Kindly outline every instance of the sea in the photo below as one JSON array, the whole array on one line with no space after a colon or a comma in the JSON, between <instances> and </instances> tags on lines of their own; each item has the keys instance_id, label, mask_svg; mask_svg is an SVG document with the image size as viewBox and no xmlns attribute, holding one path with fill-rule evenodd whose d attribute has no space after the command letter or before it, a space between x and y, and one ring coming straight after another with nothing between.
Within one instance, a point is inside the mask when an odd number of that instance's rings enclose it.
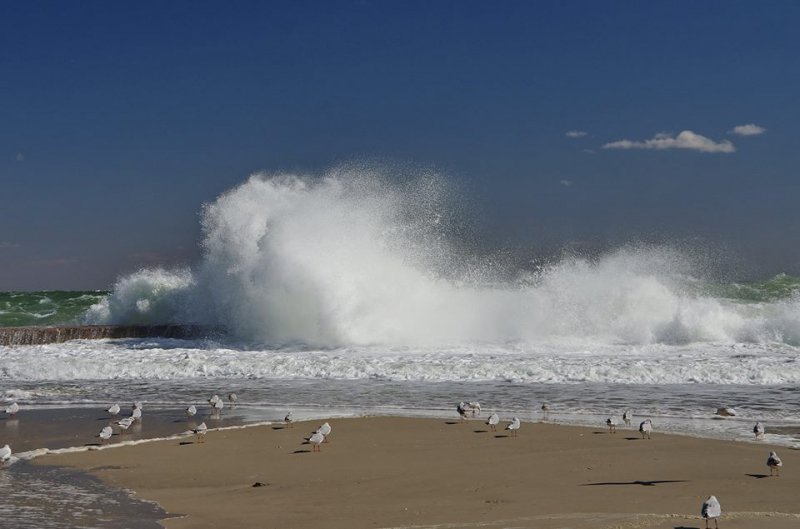
<instances>
[{"instance_id":1,"label":"sea","mask_svg":"<svg viewBox=\"0 0 800 529\"><path fill-rule=\"evenodd\" d=\"M198 324L226 328L227 334L189 340L158 338L96 340L0 347L0 403L18 402L24 409L103 409L115 402L143 401L150 408L178 415L189 404L203 405L212 394L236 393L242 421L278 420L289 410L307 418L383 414L453 418L459 401L480 402L484 415L496 410L502 417L603 427L607 418L631 410L636 419L651 418L658 431L755 443L752 427L758 420L766 426L766 442L789 447L800 447L800 278L785 273L758 279L736 279L712 250L678 244L627 244L586 255L572 250L536 259L533 249L490 251L478 247L467 209L446 181L430 173L402 179L361 168L339 167L323 175L257 174L202 207L202 259L180 267L143 269L121 277L107 291L0 292L0 326L124 324ZM39 527L77 527L75 520L60 526L57 517ZM720 407L734 408L735 416L722 418L715 412Z\"/></svg>"}]
</instances>

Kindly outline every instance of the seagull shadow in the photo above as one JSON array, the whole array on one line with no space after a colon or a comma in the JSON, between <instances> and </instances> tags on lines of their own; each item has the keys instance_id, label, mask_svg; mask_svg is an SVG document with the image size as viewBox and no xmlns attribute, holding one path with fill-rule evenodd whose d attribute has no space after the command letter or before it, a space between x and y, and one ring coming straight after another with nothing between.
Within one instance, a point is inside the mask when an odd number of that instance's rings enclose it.
<instances>
[{"instance_id":1,"label":"seagull shadow","mask_svg":"<svg viewBox=\"0 0 800 529\"><path fill-rule=\"evenodd\" d=\"M603 434L607 434L610 432L604 431L593 431L592 433L595 435Z\"/></svg>"},{"instance_id":2,"label":"seagull shadow","mask_svg":"<svg viewBox=\"0 0 800 529\"><path fill-rule=\"evenodd\" d=\"M293 454L300 454L309 453L313 452L310 450L306 450L301 449L293 451Z\"/></svg>"},{"instance_id":3,"label":"seagull shadow","mask_svg":"<svg viewBox=\"0 0 800 529\"><path fill-rule=\"evenodd\" d=\"M635 441L640 440L643 438L637 437L625 437L624 439L628 441Z\"/></svg>"},{"instance_id":4,"label":"seagull shadow","mask_svg":"<svg viewBox=\"0 0 800 529\"><path fill-rule=\"evenodd\" d=\"M181 441L180 443L179 441L179 446L190 445L196 444L192 441Z\"/></svg>"},{"instance_id":5,"label":"seagull shadow","mask_svg":"<svg viewBox=\"0 0 800 529\"><path fill-rule=\"evenodd\" d=\"M83 446L91 447L92 446L102 446L102 444L100 443L87 443Z\"/></svg>"},{"instance_id":6,"label":"seagull shadow","mask_svg":"<svg viewBox=\"0 0 800 529\"><path fill-rule=\"evenodd\" d=\"M274 426L273 425L272 430L282 430L286 428L287 427L281 426Z\"/></svg>"},{"instance_id":7,"label":"seagull shadow","mask_svg":"<svg viewBox=\"0 0 800 529\"><path fill-rule=\"evenodd\" d=\"M457 421L446 421L445 424L450 425L462 424L460 423L462 422Z\"/></svg>"},{"instance_id":8,"label":"seagull shadow","mask_svg":"<svg viewBox=\"0 0 800 529\"><path fill-rule=\"evenodd\" d=\"M594 486L617 485L631 485L650 486L654 486L658 484L673 483L682 483L690 481L688 480L664 480L642 481L636 480L638 481L624 482L602 482L582 484L581 486Z\"/></svg>"},{"instance_id":9,"label":"seagull shadow","mask_svg":"<svg viewBox=\"0 0 800 529\"><path fill-rule=\"evenodd\" d=\"M487 430L474 430L474 433L486 433L489 431Z\"/></svg>"},{"instance_id":10,"label":"seagull shadow","mask_svg":"<svg viewBox=\"0 0 800 529\"><path fill-rule=\"evenodd\" d=\"M745 474L745 475L753 478L760 479L769 477L768 475L764 474Z\"/></svg>"},{"instance_id":11,"label":"seagull shadow","mask_svg":"<svg viewBox=\"0 0 800 529\"><path fill-rule=\"evenodd\" d=\"M508 438L509 436L510 435L506 435L500 434L501 435L496 435L493 437L498 438Z\"/></svg>"},{"instance_id":12,"label":"seagull shadow","mask_svg":"<svg viewBox=\"0 0 800 529\"><path fill-rule=\"evenodd\" d=\"M678 526L673 529L700 529L699 527L689 526Z\"/></svg>"}]
</instances>

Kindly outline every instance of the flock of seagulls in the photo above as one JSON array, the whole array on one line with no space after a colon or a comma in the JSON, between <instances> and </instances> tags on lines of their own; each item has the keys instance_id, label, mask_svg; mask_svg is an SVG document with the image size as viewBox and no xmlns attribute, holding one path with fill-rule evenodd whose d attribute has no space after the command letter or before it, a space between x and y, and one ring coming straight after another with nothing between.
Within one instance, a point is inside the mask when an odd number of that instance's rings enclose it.
<instances>
[{"instance_id":1,"label":"flock of seagulls","mask_svg":"<svg viewBox=\"0 0 800 529\"><path fill-rule=\"evenodd\" d=\"M325 422L305 439L306 442L312 445L312 452L317 452L321 451L321 444L329 442L327 441L332 431L332 428L328 422ZM286 417L291 420L291 411Z\"/></svg>"}]
</instances>

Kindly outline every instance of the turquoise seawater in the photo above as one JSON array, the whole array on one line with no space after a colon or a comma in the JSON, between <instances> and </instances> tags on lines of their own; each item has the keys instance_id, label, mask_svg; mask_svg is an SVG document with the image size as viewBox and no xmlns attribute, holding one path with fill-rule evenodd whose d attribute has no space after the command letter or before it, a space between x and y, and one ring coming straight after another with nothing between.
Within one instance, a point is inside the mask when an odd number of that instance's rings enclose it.
<instances>
[{"instance_id":1,"label":"turquoise seawater","mask_svg":"<svg viewBox=\"0 0 800 529\"><path fill-rule=\"evenodd\" d=\"M104 291L40 291L38 292L0 292L0 327L60 325L77 324L81 323L81 317L89 307L104 298L109 293Z\"/></svg>"}]
</instances>

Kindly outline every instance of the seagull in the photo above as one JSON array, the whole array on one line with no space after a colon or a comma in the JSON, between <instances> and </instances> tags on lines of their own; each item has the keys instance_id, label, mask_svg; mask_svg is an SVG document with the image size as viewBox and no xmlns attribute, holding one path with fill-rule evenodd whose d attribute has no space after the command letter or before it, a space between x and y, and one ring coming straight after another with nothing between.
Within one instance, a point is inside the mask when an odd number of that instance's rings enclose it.
<instances>
[{"instance_id":1,"label":"seagull","mask_svg":"<svg viewBox=\"0 0 800 529\"><path fill-rule=\"evenodd\" d=\"M651 439L652 423L651 419L647 419L640 423L639 430L643 438Z\"/></svg>"},{"instance_id":2,"label":"seagull","mask_svg":"<svg viewBox=\"0 0 800 529\"><path fill-rule=\"evenodd\" d=\"M779 478L780 475L780 469L782 466L782 460L778 457L777 452L771 451L767 461L767 465L770 469L770 476L772 476L774 470Z\"/></svg>"},{"instance_id":3,"label":"seagull","mask_svg":"<svg viewBox=\"0 0 800 529\"><path fill-rule=\"evenodd\" d=\"M13 418L18 412L20 408L18 404L14 401L12 404L5 409L5 413L9 415Z\"/></svg>"},{"instance_id":4,"label":"seagull","mask_svg":"<svg viewBox=\"0 0 800 529\"><path fill-rule=\"evenodd\" d=\"M208 403L213 406L216 402L220 401L220 397L219 396L215 394L209 400L208 398Z\"/></svg>"},{"instance_id":5,"label":"seagull","mask_svg":"<svg viewBox=\"0 0 800 529\"><path fill-rule=\"evenodd\" d=\"M293 424L292 411L288 412L284 418L284 422L286 423L287 427L292 427Z\"/></svg>"},{"instance_id":6,"label":"seagull","mask_svg":"<svg viewBox=\"0 0 800 529\"><path fill-rule=\"evenodd\" d=\"M498 414L497 413L493 413L488 419L486 423L490 428L492 432L496 432L496 426L499 422L500 419Z\"/></svg>"},{"instance_id":7,"label":"seagull","mask_svg":"<svg viewBox=\"0 0 800 529\"><path fill-rule=\"evenodd\" d=\"M195 434L198 439L198 442L205 442L205 436L208 430L207 425L203 422L194 429L190 430Z\"/></svg>"},{"instance_id":8,"label":"seagull","mask_svg":"<svg viewBox=\"0 0 800 529\"><path fill-rule=\"evenodd\" d=\"M457 411L459 415L462 420L466 420L467 418L467 404L462 401L457 406Z\"/></svg>"},{"instance_id":9,"label":"seagull","mask_svg":"<svg viewBox=\"0 0 800 529\"><path fill-rule=\"evenodd\" d=\"M101 438L101 443L106 441L110 439L113 434L113 430L111 426L105 426L98 435L97 437Z\"/></svg>"},{"instance_id":10,"label":"seagull","mask_svg":"<svg viewBox=\"0 0 800 529\"><path fill-rule=\"evenodd\" d=\"M721 407L716 410L716 415L724 417L735 416L736 416L736 412L734 408L730 407Z\"/></svg>"},{"instance_id":11,"label":"seagull","mask_svg":"<svg viewBox=\"0 0 800 529\"><path fill-rule=\"evenodd\" d=\"M319 432L316 432L310 436L307 440L312 445L313 443L312 452L319 452L321 448L320 445L326 440L326 436Z\"/></svg>"},{"instance_id":12,"label":"seagull","mask_svg":"<svg viewBox=\"0 0 800 529\"><path fill-rule=\"evenodd\" d=\"M472 413L472 416L480 415L481 411L481 406L479 402L471 402L467 403L467 405L470 409Z\"/></svg>"},{"instance_id":13,"label":"seagull","mask_svg":"<svg viewBox=\"0 0 800 529\"><path fill-rule=\"evenodd\" d=\"M126 432L131 425L133 424L134 420L132 417L125 417L116 423L120 428L122 432Z\"/></svg>"},{"instance_id":14,"label":"seagull","mask_svg":"<svg viewBox=\"0 0 800 529\"><path fill-rule=\"evenodd\" d=\"M541 406L543 417L545 419L549 416L550 407L548 403L543 403Z\"/></svg>"},{"instance_id":15,"label":"seagull","mask_svg":"<svg viewBox=\"0 0 800 529\"><path fill-rule=\"evenodd\" d=\"M328 438L332 430L332 429L328 422L326 422L318 428L313 434L320 434L324 437L323 442L328 443Z\"/></svg>"},{"instance_id":16,"label":"seagull","mask_svg":"<svg viewBox=\"0 0 800 529\"><path fill-rule=\"evenodd\" d=\"M753 428L753 432L755 436L756 439L763 439L765 434L765 429L763 425L759 422L757 422Z\"/></svg>"},{"instance_id":17,"label":"seagull","mask_svg":"<svg viewBox=\"0 0 800 529\"><path fill-rule=\"evenodd\" d=\"M230 402L231 406L231 408L233 408L238 400L238 395L237 397L236 393L230 393L228 396L228 401Z\"/></svg>"},{"instance_id":18,"label":"seagull","mask_svg":"<svg viewBox=\"0 0 800 529\"><path fill-rule=\"evenodd\" d=\"M143 406L141 401L134 401L132 407L134 409L143 409Z\"/></svg>"},{"instance_id":19,"label":"seagull","mask_svg":"<svg viewBox=\"0 0 800 529\"><path fill-rule=\"evenodd\" d=\"M10 459L12 455L12 451L9 445L7 444L1 448L0 449L0 463L6 464Z\"/></svg>"},{"instance_id":20,"label":"seagull","mask_svg":"<svg viewBox=\"0 0 800 529\"><path fill-rule=\"evenodd\" d=\"M135 421L141 421L142 417L142 408L133 408L131 418Z\"/></svg>"},{"instance_id":21,"label":"seagull","mask_svg":"<svg viewBox=\"0 0 800 529\"><path fill-rule=\"evenodd\" d=\"M606 421L606 423L609 428L609 433L616 433L616 427L618 423L618 421L616 417L609 417Z\"/></svg>"},{"instance_id":22,"label":"seagull","mask_svg":"<svg viewBox=\"0 0 800 529\"><path fill-rule=\"evenodd\" d=\"M111 406L111 407L107 409L107 412L113 416L115 416L119 414L121 410L120 406L116 403Z\"/></svg>"},{"instance_id":23,"label":"seagull","mask_svg":"<svg viewBox=\"0 0 800 529\"><path fill-rule=\"evenodd\" d=\"M702 517L706 520L706 529L708 529L708 519L714 519L715 524L715 528L718 527L717 519L722 513L720 504L716 497L712 495L704 502L701 509L701 513Z\"/></svg>"},{"instance_id":24,"label":"seagull","mask_svg":"<svg viewBox=\"0 0 800 529\"><path fill-rule=\"evenodd\" d=\"M520 419L517 417L513 417L511 423L504 428L511 431L512 437L516 437L517 436L517 432L519 429L521 425Z\"/></svg>"},{"instance_id":25,"label":"seagull","mask_svg":"<svg viewBox=\"0 0 800 529\"><path fill-rule=\"evenodd\" d=\"M220 399L218 399L212 404L213 408L213 412L218 416L220 415L222 410L224 407L224 402Z\"/></svg>"},{"instance_id":26,"label":"seagull","mask_svg":"<svg viewBox=\"0 0 800 529\"><path fill-rule=\"evenodd\" d=\"M625 424L629 426L631 424L633 416L631 410L626 410L623 414L623 420Z\"/></svg>"},{"instance_id":27,"label":"seagull","mask_svg":"<svg viewBox=\"0 0 800 529\"><path fill-rule=\"evenodd\" d=\"M187 417L190 418L194 417L197 413L197 409L195 405L190 405L186 410Z\"/></svg>"}]
</instances>

